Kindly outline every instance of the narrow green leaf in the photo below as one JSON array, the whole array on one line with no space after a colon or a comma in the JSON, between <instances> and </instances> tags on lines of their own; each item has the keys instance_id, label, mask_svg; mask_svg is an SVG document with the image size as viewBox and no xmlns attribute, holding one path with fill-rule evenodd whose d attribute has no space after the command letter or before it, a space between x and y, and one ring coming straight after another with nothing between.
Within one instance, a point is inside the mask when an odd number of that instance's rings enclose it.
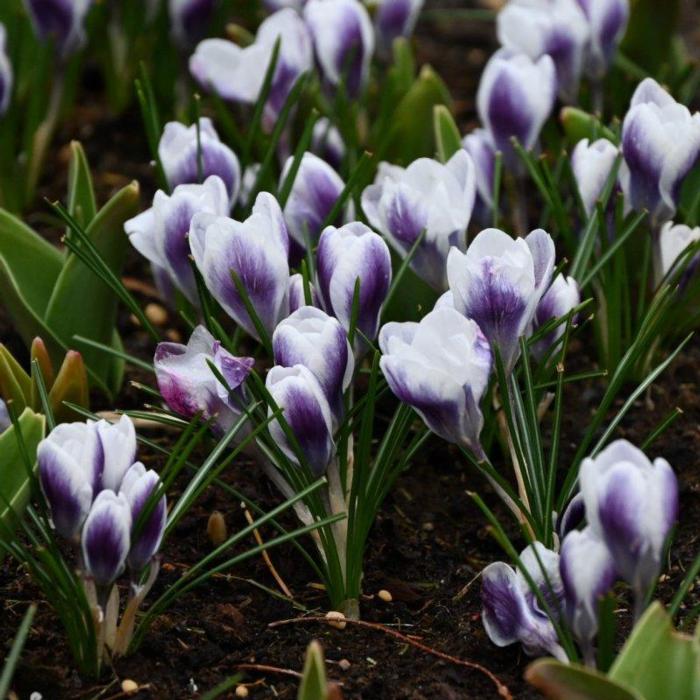
<instances>
[{"instance_id":1,"label":"narrow green leaf","mask_svg":"<svg viewBox=\"0 0 700 700\"><path fill-rule=\"evenodd\" d=\"M441 162L445 163L456 153L462 148L460 134L453 118L448 108L444 105L436 105L433 109L433 119L438 158Z\"/></svg>"},{"instance_id":2,"label":"narrow green leaf","mask_svg":"<svg viewBox=\"0 0 700 700\"><path fill-rule=\"evenodd\" d=\"M3 698L7 697L10 689L10 685L22 650L27 639L36 610L36 605L32 604L27 610L13 642L12 647L5 661L0 679L0 697Z\"/></svg>"},{"instance_id":3,"label":"narrow green leaf","mask_svg":"<svg viewBox=\"0 0 700 700\"><path fill-rule=\"evenodd\" d=\"M328 692L328 688L326 676L324 655L320 644L314 639L309 645L307 649L305 662L301 682L296 700L326 700Z\"/></svg>"},{"instance_id":4,"label":"narrow green leaf","mask_svg":"<svg viewBox=\"0 0 700 700\"><path fill-rule=\"evenodd\" d=\"M97 207L90 169L83 147L78 141L72 141L70 145L71 155L68 180L68 210L83 227L87 228L95 217L97 213Z\"/></svg>"}]
</instances>

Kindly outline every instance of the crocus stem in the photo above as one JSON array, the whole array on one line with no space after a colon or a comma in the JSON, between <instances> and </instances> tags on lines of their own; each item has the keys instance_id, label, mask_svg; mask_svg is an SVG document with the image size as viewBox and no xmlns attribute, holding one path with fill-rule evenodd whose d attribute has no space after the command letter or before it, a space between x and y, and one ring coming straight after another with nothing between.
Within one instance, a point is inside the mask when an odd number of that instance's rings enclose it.
<instances>
[{"instance_id":1,"label":"crocus stem","mask_svg":"<svg viewBox=\"0 0 700 700\"><path fill-rule=\"evenodd\" d=\"M526 208L526 199L524 195L523 178L511 173L507 173L504 179L510 202L513 228L518 236L525 236L528 232L528 220Z\"/></svg>"},{"instance_id":2,"label":"crocus stem","mask_svg":"<svg viewBox=\"0 0 700 700\"><path fill-rule=\"evenodd\" d=\"M602 81L598 79L591 82L592 108L593 113L602 120L604 107L604 94Z\"/></svg>"},{"instance_id":3,"label":"crocus stem","mask_svg":"<svg viewBox=\"0 0 700 700\"><path fill-rule=\"evenodd\" d=\"M330 512L331 516L343 513L347 513L347 506L344 492L340 476L338 461L337 459L333 459L327 470L328 486L328 497ZM332 525L343 577L345 579L347 567L347 518L345 518Z\"/></svg>"}]
</instances>

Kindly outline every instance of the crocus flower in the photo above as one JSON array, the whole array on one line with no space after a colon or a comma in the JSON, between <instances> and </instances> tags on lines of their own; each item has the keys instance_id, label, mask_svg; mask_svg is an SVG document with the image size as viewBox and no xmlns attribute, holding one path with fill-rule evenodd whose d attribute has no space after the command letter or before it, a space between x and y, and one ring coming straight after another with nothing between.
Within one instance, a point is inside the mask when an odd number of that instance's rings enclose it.
<instances>
[{"instance_id":1,"label":"crocus flower","mask_svg":"<svg viewBox=\"0 0 700 700\"><path fill-rule=\"evenodd\" d=\"M589 37L586 53L585 68L588 75L595 80L600 80L607 70L616 49L625 32L629 16L629 0L577 0L586 17L589 30Z\"/></svg>"},{"instance_id":2,"label":"crocus flower","mask_svg":"<svg viewBox=\"0 0 700 700\"><path fill-rule=\"evenodd\" d=\"M229 315L251 335L259 340L258 332L234 281L232 272L237 275L263 327L270 336L278 322L288 314L288 292L289 278L287 230L281 210L275 198L270 193L260 193L249 217L244 222L200 212L193 217L189 238L193 257L208 289Z\"/></svg>"},{"instance_id":3,"label":"crocus flower","mask_svg":"<svg viewBox=\"0 0 700 700\"><path fill-rule=\"evenodd\" d=\"M595 457L583 460L580 471L580 488L586 507L586 516L593 533L606 544L615 562L619 573L634 589L639 614L647 591L658 575L666 538L677 516L678 506L678 483L673 471L666 459L658 458L652 463L643 452L625 440L621 439L612 443Z\"/></svg>"},{"instance_id":4,"label":"crocus flower","mask_svg":"<svg viewBox=\"0 0 700 700\"><path fill-rule=\"evenodd\" d=\"M204 36L211 20L215 6L215 0L169 0L168 5L172 33L178 43L183 46L191 45Z\"/></svg>"},{"instance_id":5,"label":"crocus flower","mask_svg":"<svg viewBox=\"0 0 700 700\"><path fill-rule=\"evenodd\" d=\"M307 0L263 0L263 3L268 10L273 12L286 7L290 7L299 11L302 9Z\"/></svg>"},{"instance_id":6,"label":"crocus flower","mask_svg":"<svg viewBox=\"0 0 700 700\"><path fill-rule=\"evenodd\" d=\"M657 268L658 266L658 275L657 284L672 269L674 264L685 250L691 245L700 241L700 227L690 228L689 226L681 224L675 224L669 221L664 224L661 229L659 239Z\"/></svg>"},{"instance_id":7,"label":"crocus flower","mask_svg":"<svg viewBox=\"0 0 700 700\"><path fill-rule=\"evenodd\" d=\"M640 83L633 96L622 126L622 150L624 158L620 171L620 180L628 205L637 212L646 209L650 212L653 225L659 225L674 215L682 182L695 163L700 152L700 113L691 114L687 107L677 102L654 79L648 78Z\"/></svg>"},{"instance_id":8,"label":"crocus flower","mask_svg":"<svg viewBox=\"0 0 700 700\"><path fill-rule=\"evenodd\" d=\"M576 102L585 53L589 38L589 30L584 13L576 0L510 0L497 16L497 35L502 46L512 51L523 53L534 61L547 54L551 57L555 65L559 95L566 102Z\"/></svg>"},{"instance_id":9,"label":"crocus flower","mask_svg":"<svg viewBox=\"0 0 700 700\"><path fill-rule=\"evenodd\" d=\"M132 419L123 414L117 422L111 423L105 420L101 420L95 423L95 428L100 442L103 459L101 478L101 488L117 492L126 473L135 461L137 446L135 429Z\"/></svg>"},{"instance_id":10,"label":"crocus flower","mask_svg":"<svg viewBox=\"0 0 700 700\"><path fill-rule=\"evenodd\" d=\"M197 326L193 332L186 346L178 343L160 343L155 351L154 366L160 392L168 406L174 411L189 419L200 413L205 421L214 418L218 432L223 433L230 429L240 417L244 405L243 385L254 364L254 358L235 357L225 350L203 326ZM225 379L228 386L224 387L207 362L212 363Z\"/></svg>"},{"instance_id":11,"label":"crocus flower","mask_svg":"<svg viewBox=\"0 0 700 700\"><path fill-rule=\"evenodd\" d=\"M281 322L276 328L272 338L275 364L284 367L303 365L311 371L319 382L333 411L335 419L339 420L343 412L343 393L348 387L352 378L354 369L354 360L346 332L337 319L329 316L322 310L309 306L303 306Z\"/></svg>"},{"instance_id":12,"label":"crocus flower","mask_svg":"<svg viewBox=\"0 0 700 700\"><path fill-rule=\"evenodd\" d=\"M197 127L194 123L188 127L178 122L170 122L166 124L158 147L158 153L170 187L174 189L178 185L203 181L211 175L218 175L225 183L231 203L235 202L240 184L240 166L236 154L227 146L221 142L210 119L203 117L199 119L199 140L197 134Z\"/></svg>"},{"instance_id":13,"label":"crocus flower","mask_svg":"<svg viewBox=\"0 0 700 700\"><path fill-rule=\"evenodd\" d=\"M87 572L94 580L97 586L104 587L110 586L123 571L130 546L130 535L132 523L131 510L125 497L110 490L103 490L98 495L85 522L82 532L82 548L84 564Z\"/></svg>"},{"instance_id":14,"label":"crocus flower","mask_svg":"<svg viewBox=\"0 0 700 700\"><path fill-rule=\"evenodd\" d=\"M7 53L6 40L6 30L4 25L0 22L0 115L4 114L7 110L11 99L13 86L13 73L11 64Z\"/></svg>"},{"instance_id":15,"label":"crocus flower","mask_svg":"<svg viewBox=\"0 0 700 700\"><path fill-rule=\"evenodd\" d=\"M8 429L12 424L12 423L7 406L4 400L0 399L0 433L1 433Z\"/></svg>"},{"instance_id":16,"label":"crocus flower","mask_svg":"<svg viewBox=\"0 0 700 700\"><path fill-rule=\"evenodd\" d=\"M549 234L539 228L524 238L514 239L499 229L485 229L476 236L465 253L456 248L451 248L447 261L447 275L454 299L455 308L466 316L475 320L491 344L498 348L506 371L512 369L519 354L519 339L529 327L541 298L550 283L555 257L554 244Z\"/></svg>"},{"instance_id":17,"label":"crocus flower","mask_svg":"<svg viewBox=\"0 0 700 700\"><path fill-rule=\"evenodd\" d=\"M25 6L30 17L35 34L42 41L53 40L58 51L64 57L80 49L85 42L84 20L92 4L92 0L24 0Z\"/></svg>"},{"instance_id":18,"label":"crocus flower","mask_svg":"<svg viewBox=\"0 0 700 700\"><path fill-rule=\"evenodd\" d=\"M307 281L310 298L310 304L307 303L306 293L304 289L304 281L302 273L296 273L289 278L289 309L290 315L302 307L309 305L320 308L321 304L315 286L309 281Z\"/></svg>"},{"instance_id":19,"label":"crocus flower","mask_svg":"<svg viewBox=\"0 0 700 700\"><path fill-rule=\"evenodd\" d=\"M392 245L404 257L423 233L423 237L411 261L411 265L416 273L438 291L446 289L445 262L451 246L466 249L466 230L470 220L476 195L475 169L472 159L462 148L454 154L446 164L427 158L420 158L405 168L381 164L374 184L367 187L362 194L362 207L371 225L386 236Z\"/></svg>"},{"instance_id":20,"label":"crocus flower","mask_svg":"<svg viewBox=\"0 0 700 700\"><path fill-rule=\"evenodd\" d=\"M127 561L130 568L133 572L138 573L149 563L160 547L166 524L167 510L166 498L164 494L159 499L144 522L137 537L132 539ZM135 528L141 514L152 495L161 484L158 474L152 470L147 471L142 463L137 462L129 469L124 478L119 492L126 500L130 506L132 524Z\"/></svg>"},{"instance_id":21,"label":"crocus flower","mask_svg":"<svg viewBox=\"0 0 700 700\"><path fill-rule=\"evenodd\" d=\"M446 306L428 313L420 322L388 323L380 329L379 342L383 355L380 361L380 367L393 393L402 401L412 406L432 431L448 441L466 446L478 456L482 456L479 437L483 424L483 416L479 404L487 387L491 366L491 353L487 342L476 323Z\"/></svg>"},{"instance_id":22,"label":"crocus flower","mask_svg":"<svg viewBox=\"0 0 700 700\"><path fill-rule=\"evenodd\" d=\"M331 86L338 86L344 80L348 94L355 98L368 80L371 59L374 49L374 33L368 13L362 3L357 0L308 0L304 8L303 15L312 36L316 58L324 78Z\"/></svg>"},{"instance_id":23,"label":"crocus flower","mask_svg":"<svg viewBox=\"0 0 700 700\"><path fill-rule=\"evenodd\" d=\"M481 121L489 132L497 149L503 153L505 162L513 168L518 162L510 140L515 136L526 151L532 149L538 140L539 134L553 107L556 91L556 77L554 63L549 55L545 55L534 61L525 54L513 52L507 49L499 49L490 59L483 72L477 94L477 107Z\"/></svg>"},{"instance_id":24,"label":"crocus flower","mask_svg":"<svg viewBox=\"0 0 700 700\"><path fill-rule=\"evenodd\" d=\"M494 185L496 152L488 131L482 128L477 128L463 138L462 143L463 147L471 157L475 167L476 190L477 194L474 209L474 218L483 223L490 221L493 204L493 189Z\"/></svg>"},{"instance_id":25,"label":"crocus flower","mask_svg":"<svg viewBox=\"0 0 700 700\"><path fill-rule=\"evenodd\" d=\"M284 209L284 213L290 235L302 248L306 248L307 239L315 244L321 233L321 228L326 218L331 212L345 186L343 180L330 165L314 154L308 152L303 155L302 160ZM286 163L280 179L281 184L285 180L293 161L291 156Z\"/></svg>"},{"instance_id":26,"label":"crocus flower","mask_svg":"<svg viewBox=\"0 0 700 700\"><path fill-rule=\"evenodd\" d=\"M332 412L323 389L315 375L302 364L291 367L274 366L269 372L266 379L266 386L276 404L283 412L284 419L293 433L306 460L315 477L324 474L334 454L335 448L333 440ZM298 464L298 458L278 420L273 420L270 425L270 434L280 448L289 459ZM269 414L273 413L272 406Z\"/></svg>"},{"instance_id":27,"label":"crocus flower","mask_svg":"<svg viewBox=\"0 0 700 700\"><path fill-rule=\"evenodd\" d=\"M533 331L535 331L549 321L566 316L570 311L580 304L580 293L578 284L574 278L558 274L537 305L534 318ZM541 358L564 334L566 323L560 323L557 327L534 344L533 351L536 357Z\"/></svg>"},{"instance_id":28,"label":"crocus flower","mask_svg":"<svg viewBox=\"0 0 700 700\"><path fill-rule=\"evenodd\" d=\"M560 569L565 595L565 611L572 630L583 651L588 663L594 660L592 644L598 629L598 606L600 598L609 592L615 583L616 575L615 563L607 547L589 526L582 531L573 530L567 534L562 543L560 565Z\"/></svg>"},{"instance_id":29,"label":"crocus flower","mask_svg":"<svg viewBox=\"0 0 700 700\"><path fill-rule=\"evenodd\" d=\"M482 573L482 623L491 641L501 648L520 641L525 652L531 656L550 654L562 661L568 660L560 644L552 622L530 588L527 579L521 571L503 562L496 562L486 567ZM562 586L559 574L559 556L536 542L519 554L522 565L549 604L550 610L555 611L557 601L561 595Z\"/></svg>"},{"instance_id":30,"label":"crocus flower","mask_svg":"<svg viewBox=\"0 0 700 700\"><path fill-rule=\"evenodd\" d=\"M230 41L217 38L207 39L200 43L190 61L190 71L200 85L213 91L225 100L252 105L258 100L276 41L280 38L280 48L265 112L267 125L271 126L282 108L297 78L313 67L313 49L308 29L298 13L289 7L280 10L263 21L259 28L254 43L244 48Z\"/></svg>"},{"instance_id":31,"label":"crocus flower","mask_svg":"<svg viewBox=\"0 0 700 700\"><path fill-rule=\"evenodd\" d=\"M572 168L579 192L586 214L590 217L595 209L596 203L602 194L620 150L607 139L601 138L592 143L586 138L579 141L576 145L571 156L571 162Z\"/></svg>"},{"instance_id":32,"label":"crocus flower","mask_svg":"<svg viewBox=\"0 0 700 700\"><path fill-rule=\"evenodd\" d=\"M312 131L311 151L332 166L335 170L339 170L342 164L345 154L345 144L339 130L332 123L328 118L324 117L318 119Z\"/></svg>"},{"instance_id":33,"label":"crocus flower","mask_svg":"<svg viewBox=\"0 0 700 700\"><path fill-rule=\"evenodd\" d=\"M390 56L394 41L400 37L408 38L412 35L422 7L424 0L379 0L375 17L375 28L378 51L385 57Z\"/></svg>"},{"instance_id":34,"label":"crocus flower","mask_svg":"<svg viewBox=\"0 0 700 700\"><path fill-rule=\"evenodd\" d=\"M59 534L69 539L74 538L79 532L92 504L94 495L99 491L103 459L102 447L95 424L77 423L60 424L38 445L37 456L41 487L49 505L54 526Z\"/></svg>"},{"instance_id":35,"label":"crocus flower","mask_svg":"<svg viewBox=\"0 0 700 700\"><path fill-rule=\"evenodd\" d=\"M338 228L328 226L320 237L317 253L317 264L318 284L324 308L341 322L346 331L350 331L355 285L359 279L359 290L357 327L370 341L376 337L381 309L390 288L392 274L390 253L383 239L360 222L353 222ZM362 345L362 338L358 336L358 347Z\"/></svg>"},{"instance_id":36,"label":"crocus flower","mask_svg":"<svg viewBox=\"0 0 700 700\"><path fill-rule=\"evenodd\" d=\"M229 194L221 177L212 175L201 184L183 184L176 187L171 195L159 190L155 195L152 208L126 222L124 227L130 241L138 251L152 263L163 269L173 284L193 303L197 303L197 289L190 263L190 248L188 238L191 220L196 212L205 212L219 216L227 216L230 210Z\"/></svg>"}]
</instances>

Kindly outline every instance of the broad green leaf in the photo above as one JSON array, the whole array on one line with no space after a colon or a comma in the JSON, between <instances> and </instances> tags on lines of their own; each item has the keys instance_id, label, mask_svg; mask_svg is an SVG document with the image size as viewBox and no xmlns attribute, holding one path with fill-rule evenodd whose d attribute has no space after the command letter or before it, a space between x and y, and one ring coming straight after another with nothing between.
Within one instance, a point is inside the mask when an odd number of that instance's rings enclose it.
<instances>
[{"instance_id":1,"label":"broad green leaf","mask_svg":"<svg viewBox=\"0 0 700 700\"><path fill-rule=\"evenodd\" d=\"M6 401L13 401L17 411L22 411L31 400L31 383L29 375L25 372L9 351L4 345L0 344L0 398Z\"/></svg>"},{"instance_id":2,"label":"broad green leaf","mask_svg":"<svg viewBox=\"0 0 700 700\"><path fill-rule=\"evenodd\" d=\"M114 331L117 313L118 298L107 284L76 256L71 253L59 276L45 316L47 325L68 345L73 345L73 336L80 335L105 344L115 345ZM139 202L139 185L134 182L119 191L100 211L85 231L104 261L116 275L120 276L129 240L123 230L124 222L137 213ZM117 389L113 365L123 361L87 347L83 351L83 358L87 366L113 391Z\"/></svg>"},{"instance_id":3,"label":"broad green leaf","mask_svg":"<svg viewBox=\"0 0 700 700\"><path fill-rule=\"evenodd\" d=\"M574 664L565 664L555 659L547 658L540 659L529 665L525 673L525 679L551 700L645 700L641 694L610 679L600 672Z\"/></svg>"},{"instance_id":4,"label":"broad green leaf","mask_svg":"<svg viewBox=\"0 0 700 700\"><path fill-rule=\"evenodd\" d=\"M433 112L433 116L436 144L438 157L441 162L445 163L456 153L462 148L461 144L460 133L448 108L444 105L435 105Z\"/></svg>"},{"instance_id":5,"label":"broad green leaf","mask_svg":"<svg viewBox=\"0 0 700 700\"><path fill-rule=\"evenodd\" d=\"M655 76L660 67L668 60L672 43L672 39L676 34L678 21L681 15L680 11L681 5L680 0L664 0L662 12L659 0L632 0L630 18L621 47L623 52Z\"/></svg>"},{"instance_id":6,"label":"broad green leaf","mask_svg":"<svg viewBox=\"0 0 700 700\"><path fill-rule=\"evenodd\" d=\"M97 214L97 208L90 169L83 147L77 140L70 143L71 157L69 168L68 193L68 210L71 214L84 228L88 227Z\"/></svg>"},{"instance_id":7,"label":"broad green leaf","mask_svg":"<svg viewBox=\"0 0 700 700\"><path fill-rule=\"evenodd\" d=\"M297 697L298 700L326 700L328 693L324 656L320 644L314 639L309 645L307 649L306 658L302 678Z\"/></svg>"}]
</instances>

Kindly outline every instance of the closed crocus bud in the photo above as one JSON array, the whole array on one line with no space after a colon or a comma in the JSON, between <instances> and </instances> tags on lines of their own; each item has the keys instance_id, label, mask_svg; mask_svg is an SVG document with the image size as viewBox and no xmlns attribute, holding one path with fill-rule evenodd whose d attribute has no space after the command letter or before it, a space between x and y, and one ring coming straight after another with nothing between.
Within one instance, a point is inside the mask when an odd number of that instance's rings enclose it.
<instances>
[{"instance_id":1,"label":"closed crocus bud","mask_svg":"<svg viewBox=\"0 0 700 700\"><path fill-rule=\"evenodd\" d=\"M484 422L479 404L488 384L491 367L491 353L487 342L475 322L446 306L428 313L420 322L390 323L383 326L379 335L379 344L383 354L379 365L393 393L402 401L412 406L432 431L448 441L468 447L479 457L484 456L478 439Z\"/></svg>"},{"instance_id":2,"label":"closed crocus bud","mask_svg":"<svg viewBox=\"0 0 700 700\"><path fill-rule=\"evenodd\" d=\"M658 458L652 463L643 452L626 440L621 439L612 443L595 457L584 459L580 472L580 488L586 507L586 516L593 533L606 544L615 562L619 573L634 589L638 615L647 592L658 575L666 539L677 516L678 508L678 483L673 471L666 459Z\"/></svg>"},{"instance_id":3,"label":"closed crocus bud","mask_svg":"<svg viewBox=\"0 0 700 700\"><path fill-rule=\"evenodd\" d=\"M541 607L522 572L502 562L495 562L482 570L482 623L491 641L499 647L503 647L520 642L525 652L531 656L550 654L564 662L568 658L559 643L556 631L552 622ZM560 593L561 583L558 570L558 555L546 549L537 542L537 557L532 550L532 546L522 552L520 558L528 573L548 601L554 601Z\"/></svg>"},{"instance_id":4,"label":"closed crocus bud","mask_svg":"<svg viewBox=\"0 0 700 700\"><path fill-rule=\"evenodd\" d=\"M191 45L204 36L211 21L215 5L215 0L169 0L168 5L172 33L177 42L182 46Z\"/></svg>"},{"instance_id":5,"label":"closed crocus bud","mask_svg":"<svg viewBox=\"0 0 700 700\"><path fill-rule=\"evenodd\" d=\"M193 257L208 289L229 315L251 335L260 340L256 327L248 312L231 273L236 274L265 330L270 336L280 320L288 315L288 296L289 276L287 231L281 210L275 198L270 193L259 193L251 215L243 222L198 212L193 219L189 237Z\"/></svg>"},{"instance_id":6,"label":"closed crocus bud","mask_svg":"<svg viewBox=\"0 0 700 700\"><path fill-rule=\"evenodd\" d=\"M173 189L181 184L196 183L203 181L211 175L218 175L223 181L229 194L230 203L235 202L240 185L240 166L236 154L227 146L221 142L210 119L203 117L199 121L199 141L197 134L197 127L194 123L188 127L178 122L170 122L166 124L158 147L158 153L170 186Z\"/></svg>"},{"instance_id":7,"label":"closed crocus bud","mask_svg":"<svg viewBox=\"0 0 700 700\"><path fill-rule=\"evenodd\" d=\"M94 496L99 490L103 459L102 446L94 424L82 423L65 423L56 427L38 446L37 457L41 487L49 505L54 526L59 534L69 539L77 535L90 509Z\"/></svg>"},{"instance_id":8,"label":"closed crocus bud","mask_svg":"<svg viewBox=\"0 0 700 700\"><path fill-rule=\"evenodd\" d=\"M340 170L346 149L344 141L340 132L327 117L322 117L315 123L312 133L311 149L313 153L317 155L329 164L336 170Z\"/></svg>"},{"instance_id":9,"label":"closed crocus bud","mask_svg":"<svg viewBox=\"0 0 700 700\"><path fill-rule=\"evenodd\" d=\"M166 498L163 494L152 509L143 524L135 538L132 537L131 548L128 555L128 564L133 573L138 573L149 563L160 547L166 524L167 509ZM125 476L119 493L127 500L131 511L132 527L136 527L139 518L151 497L162 484L158 475L153 469L147 471L142 463L138 462L133 464Z\"/></svg>"},{"instance_id":10,"label":"closed crocus bud","mask_svg":"<svg viewBox=\"0 0 700 700\"><path fill-rule=\"evenodd\" d=\"M178 343L160 343L155 351L154 366L159 389L167 405L174 411L189 419L200 413L205 421L214 417L217 430L222 433L231 428L241 414L243 406L242 387L254 364L254 358L235 357L226 351L203 326L196 326L186 346ZM210 367L209 361L215 366L226 381L227 387L223 386Z\"/></svg>"},{"instance_id":11,"label":"closed crocus bud","mask_svg":"<svg viewBox=\"0 0 700 700\"><path fill-rule=\"evenodd\" d=\"M11 99L13 86L13 73L11 64L7 53L6 40L6 31L4 25L0 22L0 115L4 114L7 110Z\"/></svg>"},{"instance_id":12,"label":"closed crocus bud","mask_svg":"<svg viewBox=\"0 0 700 700\"><path fill-rule=\"evenodd\" d=\"M302 307L309 305L320 308L321 304L316 289L310 281L307 282L308 288L305 292L304 285L304 279L302 274L296 273L289 278L289 310L290 315ZM307 300L307 292L309 297Z\"/></svg>"},{"instance_id":13,"label":"closed crocus bud","mask_svg":"<svg viewBox=\"0 0 700 700\"><path fill-rule=\"evenodd\" d=\"M557 85L554 63L549 55L545 55L534 61L525 54L513 52L507 49L500 49L489 59L481 78L477 95L477 106L480 119L489 132L497 149L503 153L505 162L511 167L516 167L518 160L511 143L513 137L517 138L525 150L530 150L535 146L542 128L553 108Z\"/></svg>"},{"instance_id":14,"label":"closed crocus bud","mask_svg":"<svg viewBox=\"0 0 700 700\"><path fill-rule=\"evenodd\" d=\"M474 217L477 221L484 222L491 220L491 211L493 207L493 188L494 184L496 151L488 131L482 128L477 128L463 138L462 146L471 157L475 167L475 178L477 195L474 210Z\"/></svg>"},{"instance_id":15,"label":"closed crocus bud","mask_svg":"<svg viewBox=\"0 0 700 700\"><path fill-rule=\"evenodd\" d=\"M676 210L680 187L683 180L695 163L700 152L700 113L691 114L687 107L677 102L654 79L648 78L640 83L633 96L622 126L622 150L624 158L620 171L620 180L628 205L636 211L648 210L652 218L652 224L657 226L673 217Z\"/></svg>"},{"instance_id":16,"label":"closed crocus bud","mask_svg":"<svg viewBox=\"0 0 700 700\"><path fill-rule=\"evenodd\" d=\"M272 338L275 364L285 367L300 365L307 367L318 380L334 413L335 418L339 421L343 412L343 394L349 385L354 371L354 360L346 332L337 319L330 317L322 310L309 306L303 306L281 322L276 328Z\"/></svg>"},{"instance_id":17,"label":"closed crocus bud","mask_svg":"<svg viewBox=\"0 0 700 700\"><path fill-rule=\"evenodd\" d=\"M85 42L84 19L92 4L92 0L23 0L31 20L35 33L41 41L53 40L60 54L65 57L81 48Z\"/></svg>"},{"instance_id":18,"label":"closed crocus bud","mask_svg":"<svg viewBox=\"0 0 700 700\"><path fill-rule=\"evenodd\" d=\"M525 334L531 323L539 301L550 283L555 257L554 244L549 234L539 228L524 238L514 239L499 229L486 229L477 235L465 254L455 247L450 251L447 262L447 274L456 309L466 316L475 320L492 346L498 347L506 372L512 369L519 355L519 338Z\"/></svg>"},{"instance_id":19,"label":"closed crocus bud","mask_svg":"<svg viewBox=\"0 0 700 700\"><path fill-rule=\"evenodd\" d=\"M686 225L680 224L673 224L673 222L666 222L662 227L660 232L656 266L657 270L657 283L660 283L662 278L669 273L680 256L687 248L700 240L700 227L692 228Z\"/></svg>"},{"instance_id":20,"label":"closed crocus bud","mask_svg":"<svg viewBox=\"0 0 700 700\"><path fill-rule=\"evenodd\" d=\"M462 250L466 248L466 230L472 214L476 193L476 181L474 163L466 150L458 150L445 165L428 158L420 158L405 168L381 164L374 184L367 187L362 194L362 207L371 225L386 236L397 251L405 257L423 232L423 237L411 261L412 269L436 290L443 291L446 287L445 264L450 248L454 246Z\"/></svg>"},{"instance_id":21,"label":"closed crocus bud","mask_svg":"<svg viewBox=\"0 0 700 700\"><path fill-rule=\"evenodd\" d=\"M247 208L250 203L250 197L253 193L253 188L260 172L260 163L250 163L243 172L243 176L241 179L241 188L238 194L238 204L245 209Z\"/></svg>"},{"instance_id":22,"label":"closed crocus bud","mask_svg":"<svg viewBox=\"0 0 700 700\"><path fill-rule=\"evenodd\" d=\"M194 304L198 299L196 284L190 263L190 248L188 238L191 220L196 213L205 212L219 216L227 216L230 210L229 196L224 183L219 176L212 175L201 184L188 184L178 185L170 196L162 191L156 192L152 208L125 222L124 227L133 246L152 263L165 270L172 283Z\"/></svg>"},{"instance_id":23,"label":"closed crocus bud","mask_svg":"<svg viewBox=\"0 0 700 700\"><path fill-rule=\"evenodd\" d=\"M629 0L577 0L585 15L589 29L589 39L586 53L585 68L588 75L595 80L600 80L608 69L618 45L625 32L629 16Z\"/></svg>"},{"instance_id":24,"label":"closed crocus bud","mask_svg":"<svg viewBox=\"0 0 700 700\"><path fill-rule=\"evenodd\" d=\"M549 288L538 303L534 317L533 332L549 321L566 316L570 311L580 304L580 293L578 284L574 278L559 274L553 281ZM565 331L566 323L562 322L553 330L534 344L533 352L536 357L542 358L553 345L561 338Z\"/></svg>"},{"instance_id":25,"label":"closed crocus bud","mask_svg":"<svg viewBox=\"0 0 700 700\"><path fill-rule=\"evenodd\" d=\"M284 419L293 433L306 460L315 477L324 474L334 454L335 448L333 440L332 412L323 389L314 374L302 364L289 367L274 366L269 372L266 381L266 386L276 404L283 412ZM270 433L275 442L290 460L299 463L296 453L290 445L279 421L275 420L270 424ZM274 413L271 406L270 414Z\"/></svg>"},{"instance_id":26,"label":"closed crocus bud","mask_svg":"<svg viewBox=\"0 0 700 700\"><path fill-rule=\"evenodd\" d=\"M595 662L592 644L598 629L598 607L600 598L608 593L615 583L616 575L615 563L607 547L595 534L591 528L587 526L583 531L573 530L564 538L561 549L560 571L565 593L565 612L572 630L577 640L581 645L588 663Z\"/></svg>"},{"instance_id":27,"label":"closed crocus bud","mask_svg":"<svg viewBox=\"0 0 700 700\"><path fill-rule=\"evenodd\" d=\"M512 51L523 53L534 61L547 54L552 58L555 66L559 95L566 102L576 102L586 47L589 37L589 31L585 16L576 0L510 0L497 16L497 35L502 46Z\"/></svg>"},{"instance_id":28,"label":"closed crocus bud","mask_svg":"<svg viewBox=\"0 0 700 700\"><path fill-rule=\"evenodd\" d=\"M230 41L216 38L207 39L199 44L189 63L190 71L201 86L214 92L226 100L252 105L258 100L276 41L280 38L280 48L265 112L268 127L272 125L283 106L295 82L300 75L313 67L313 48L308 29L298 13L290 8L284 8L269 17L260 25L254 43L244 48Z\"/></svg>"},{"instance_id":29,"label":"closed crocus bud","mask_svg":"<svg viewBox=\"0 0 700 700\"><path fill-rule=\"evenodd\" d=\"M353 222L339 228L327 227L321 236L317 252L317 271L319 288L325 309L336 317L348 333L351 325L355 286L359 280L358 312L356 326L366 338L372 340L376 337L381 309L391 285L392 271L390 254L387 246L380 236L360 222ZM357 349L363 347L364 341L358 336Z\"/></svg>"},{"instance_id":30,"label":"closed crocus bud","mask_svg":"<svg viewBox=\"0 0 700 700\"><path fill-rule=\"evenodd\" d=\"M82 531L82 548L84 565L89 576L93 578L97 586L103 587L110 586L124 570L126 560L130 547L130 535L132 522L130 505L123 495L118 495L109 489L99 493L93 504Z\"/></svg>"},{"instance_id":31,"label":"closed crocus bud","mask_svg":"<svg viewBox=\"0 0 700 700\"><path fill-rule=\"evenodd\" d=\"M412 35L421 10L424 0L379 0L375 17L375 28L378 52L384 57L390 57L394 40L400 37L408 38Z\"/></svg>"},{"instance_id":32,"label":"closed crocus bud","mask_svg":"<svg viewBox=\"0 0 700 700\"><path fill-rule=\"evenodd\" d=\"M101 420L94 424L102 447L102 476L101 485L102 489L108 489L117 492L124 476L136 458L136 432L133 421L127 416L123 416L115 423L110 423L105 420Z\"/></svg>"},{"instance_id":33,"label":"closed crocus bud","mask_svg":"<svg viewBox=\"0 0 700 700\"><path fill-rule=\"evenodd\" d=\"M618 148L606 139L601 138L591 143L588 139L582 139L576 145L571 156L571 164L583 206L588 216L592 214L609 178L619 152Z\"/></svg>"},{"instance_id":34,"label":"closed crocus bud","mask_svg":"<svg viewBox=\"0 0 700 700\"><path fill-rule=\"evenodd\" d=\"M307 152L303 157L284 209L284 214L290 234L295 241L305 249L308 239L313 245L318 241L323 223L332 210L345 187L343 180L330 165L314 154ZM286 162L280 180L281 184L285 180L293 161L291 157Z\"/></svg>"},{"instance_id":35,"label":"closed crocus bud","mask_svg":"<svg viewBox=\"0 0 700 700\"><path fill-rule=\"evenodd\" d=\"M374 31L367 11L359 0L308 0L305 6L303 15L312 35L316 58L323 76L328 83L335 87L344 82L348 93L351 97L356 97L368 80L370 64L374 48Z\"/></svg>"}]
</instances>

